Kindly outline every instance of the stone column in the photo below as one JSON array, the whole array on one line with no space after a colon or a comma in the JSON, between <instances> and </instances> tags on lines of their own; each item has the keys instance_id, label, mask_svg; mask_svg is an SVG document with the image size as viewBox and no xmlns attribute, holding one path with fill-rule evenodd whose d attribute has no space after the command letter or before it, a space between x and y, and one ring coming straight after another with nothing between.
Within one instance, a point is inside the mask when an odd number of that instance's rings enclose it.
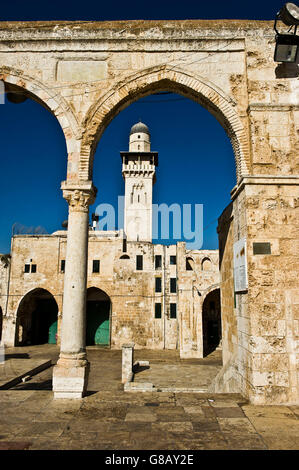
<instances>
[{"instance_id":1,"label":"stone column","mask_svg":"<svg viewBox=\"0 0 299 470\"><path fill-rule=\"evenodd\" d=\"M132 380L133 370L133 361L134 347L134 343L130 343L128 344L123 344L122 347L122 383L124 384L131 381Z\"/></svg>"},{"instance_id":2,"label":"stone column","mask_svg":"<svg viewBox=\"0 0 299 470\"><path fill-rule=\"evenodd\" d=\"M89 207L95 200L96 190L90 181L79 185L69 184L65 181L62 185L63 197L69 202L69 211L67 241L67 248L65 268L64 290L60 356L53 373L53 382L54 398L82 398L86 390L89 366L86 356L85 338L86 334L86 324L85 320L86 314L86 298L88 247Z\"/></svg>"}]
</instances>

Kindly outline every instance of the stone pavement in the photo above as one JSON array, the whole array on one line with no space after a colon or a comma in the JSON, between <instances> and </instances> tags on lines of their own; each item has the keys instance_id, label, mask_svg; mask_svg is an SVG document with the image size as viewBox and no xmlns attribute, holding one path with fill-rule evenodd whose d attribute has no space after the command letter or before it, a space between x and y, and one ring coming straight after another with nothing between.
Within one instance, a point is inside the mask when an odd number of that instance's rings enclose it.
<instances>
[{"instance_id":1,"label":"stone pavement","mask_svg":"<svg viewBox=\"0 0 299 470\"><path fill-rule=\"evenodd\" d=\"M152 383L158 391L187 391L195 391L208 392L208 388L210 384L222 367L222 351L217 349L208 356L202 359L187 359L181 360L179 356L179 352L174 350L163 352L162 358L160 351L136 351L134 355L137 360L147 359L150 363L150 368L142 368L134 375L134 383L142 384L143 383Z\"/></svg>"},{"instance_id":2,"label":"stone pavement","mask_svg":"<svg viewBox=\"0 0 299 470\"><path fill-rule=\"evenodd\" d=\"M20 384L9 390L0 390L0 449L30 449L55 450L66 449L91 450L95 449L114 450L201 450L211 449L234 450L299 449L299 406L252 406L242 396L235 394L179 393L147 392L124 392L121 382L121 352L95 348L88 348L88 356L91 366L87 397L81 400L53 400L51 385L52 367L35 376L28 382ZM51 345L46 345L41 347L21 348L13 348L16 354L27 353L35 357L51 358L54 364L58 356L58 347ZM169 352L160 352L161 358L170 361ZM145 352L141 350L139 358L146 360ZM148 352L149 360L155 354Z\"/></svg>"}]
</instances>

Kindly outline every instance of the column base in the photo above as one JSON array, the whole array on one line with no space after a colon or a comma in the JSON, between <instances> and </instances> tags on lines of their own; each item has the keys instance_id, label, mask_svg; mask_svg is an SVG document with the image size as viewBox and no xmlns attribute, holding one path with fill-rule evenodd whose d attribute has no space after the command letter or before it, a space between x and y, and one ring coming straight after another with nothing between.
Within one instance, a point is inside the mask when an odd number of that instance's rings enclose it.
<instances>
[{"instance_id":1,"label":"column base","mask_svg":"<svg viewBox=\"0 0 299 470\"><path fill-rule=\"evenodd\" d=\"M89 362L85 359L86 355L84 352L80 354L72 355L61 354L58 362L53 371L53 383L54 399L80 399L84 397L87 388L89 369Z\"/></svg>"}]
</instances>

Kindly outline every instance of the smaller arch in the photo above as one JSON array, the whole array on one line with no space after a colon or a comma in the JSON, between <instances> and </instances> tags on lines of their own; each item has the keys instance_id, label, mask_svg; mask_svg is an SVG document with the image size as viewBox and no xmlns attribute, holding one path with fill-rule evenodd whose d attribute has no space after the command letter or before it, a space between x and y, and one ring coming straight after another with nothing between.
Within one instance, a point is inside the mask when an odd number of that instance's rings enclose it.
<instances>
[{"instance_id":1,"label":"smaller arch","mask_svg":"<svg viewBox=\"0 0 299 470\"><path fill-rule=\"evenodd\" d=\"M78 158L80 153L79 144L82 134L82 130L75 114L67 102L64 97L44 84L39 80L28 75L22 70L17 69L6 66L0 67L0 81L4 82L6 92L16 96L21 95L23 99L30 98L38 103L45 108L56 117L64 134L68 154Z\"/></svg>"},{"instance_id":2,"label":"smaller arch","mask_svg":"<svg viewBox=\"0 0 299 470\"><path fill-rule=\"evenodd\" d=\"M193 258L189 256L189 257L186 258L186 270L188 271L192 271L194 270L194 266L195 264Z\"/></svg>"},{"instance_id":3,"label":"smaller arch","mask_svg":"<svg viewBox=\"0 0 299 470\"><path fill-rule=\"evenodd\" d=\"M91 287L87 289L86 300L86 345L89 346L93 345L106 346L110 346L110 335L111 311L112 305L111 300L107 293L96 287Z\"/></svg>"},{"instance_id":4,"label":"smaller arch","mask_svg":"<svg viewBox=\"0 0 299 470\"><path fill-rule=\"evenodd\" d=\"M125 260L130 259L130 256L125 254L125 255L120 256L120 258L118 259L122 260L127 259Z\"/></svg>"},{"instance_id":5,"label":"smaller arch","mask_svg":"<svg viewBox=\"0 0 299 470\"><path fill-rule=\"evenodd\" d=\"M212 269L212 262L210 258L209 257L205 257L205 259L204 257L201 263L201 270L204 271L211 271Z\"/></svg>"},{"instance_id":6,"label":"smaller arch","mask_svg":"<svg viewBox=\"0 0 299 470\"><path fill-rule=\"evenodd\" d=\"M26 345L49 344L56 344L57 338L57 330L58 308L55 298L49 291L43 288L35 288L27 293L20 301L17 311L16 333L15 344L18 346Z\"/></svg>"}]
</instances>

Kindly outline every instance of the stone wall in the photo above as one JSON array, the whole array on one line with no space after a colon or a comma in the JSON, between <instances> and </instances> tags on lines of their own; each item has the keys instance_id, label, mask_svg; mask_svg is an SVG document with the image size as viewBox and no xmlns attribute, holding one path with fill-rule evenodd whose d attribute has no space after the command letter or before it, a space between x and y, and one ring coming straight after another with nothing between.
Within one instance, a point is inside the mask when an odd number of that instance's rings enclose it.
<instances>
[{"instance_id":1,"label":"stone wall","mask_svg":"<svg viewBox=\"0 0 299 470\"><path fill-rule=\"evenodd\" d=\"M232 193L233 205L233 220L220 225L220 241L226 240L221 249L221 298L223 314L223 332L224 372L229 381L219 381L219 387L236 388L255 403L282 403L298 401L298 297L298 191L298 64L278 64L273 61L275 38L272 21L221 20L213 21L143 21L75 23L59 22L1 23L0 28L0 76L11 91L22 91L48 108L57 118L64 132L68 154L67 180L63 188L82 192L91 186L93 158L97 143L110 121L124 108L139 98L158 91L172 91L193 99L211 112L225 129L231 141L235 156L237 180L237 186ZM196 280L190 272L184 270L184 249L178 246L178 287L182 281L184 289L178 290L179 320L179 336L175 337L175 328L170 327L171 348L178 342L182 356L197 354L200 349L200 326L196 312L201 300L196 294L192 302L186 291L196 293ZM248 291L234 295L233 278L233 244L242 238L246 238L248 283ZM132 325L124 334L129 342L133 330L138 329L137 318L141 318L149 290L144 284L136 301L136 322L127 311L122 313ZM155 321L155 344L166 344L164 331L171 325L165 321ZM253 243L270 243L272 253L260 255L253 254ZM17 285L17 296L9 302L8 317L12 319L17 306L20 289ZM140 330L141 347L153 345L149 339L149 326L145 326L145 334ZM117 272L113 279L121 284L115 289L123 291L125 284ZM149 260L153 253L145 248L145 260ZM133 286L137 289L136 279L132 277ZM86 234L76 233L83 240Z\"/></svg>"},{"instance_id":2,"label":"stone wall","mask_svg":"<svg viewBox=\"0 0 299 470\"><path fill-rule=\"evenodd\" d=\"M87 288L98 288L108 296L111 302L110 323L110 347L119 350L124 343L134 342L136 348L165 349L180 349L182 357L202 357L202 324L201 303L196 291L202 291L203 295L214 285L219 285L218 254L217 250L207 250L187 251L184 243L179 243L180 249L175 245L166 246L144 242L124 242L119 232L108 233L89 231L89 239ZM51 235L27 236L17 236L13 237L12 264L10 287L11 295L8 305L8 312L5 317L3 334L7 345L14 345L19 337L17 317L20 311L20 305L25 295L39 289L44 289L52 294L58 306L58 343L60 338L64 276L60 266L66 255L67 232L62 231ZM136 255L143 255L143 270L136 270ZM193 271L186 271L186 259L192 256L194 260ZM36 264L36 272L24 272L25 264ZM202 270L202 260L211 259L211 265L208 271ZM100 260L100 273L93 272L93 260ZM155 318L155 303L161 304L160 318ZM177 279L176 292L171 292L170 279ZM161 292L156 292L155 278L161 278ZM156 269L155 260L156 255L161 256L161 265ZM190 314L186 322L186 306L190 307ZM175 264L170 264L170 256L177 258ZM172 311L171 303L176 305L176 312ZM31 304L35 300L30 298Z\"/></svg>"}]
</instances>

